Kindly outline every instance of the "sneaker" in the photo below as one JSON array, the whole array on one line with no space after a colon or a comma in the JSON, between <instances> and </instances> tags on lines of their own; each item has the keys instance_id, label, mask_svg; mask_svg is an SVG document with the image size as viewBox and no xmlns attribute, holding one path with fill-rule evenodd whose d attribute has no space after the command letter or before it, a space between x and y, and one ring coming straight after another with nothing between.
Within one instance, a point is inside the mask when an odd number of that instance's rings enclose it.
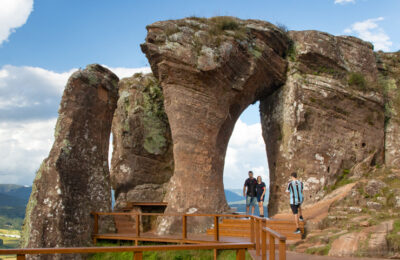
<instances>
[{"instance_id":1,"label":"sneaker","mask_svg":"<svg viewBox=\"0 0 400 260\"><path fill-rule=\"evenodd\" d=\"M299 219L300 221L304 221L303 216L300 216Z\"/></svg>"},{"instance_id":2,"label":"sneaker","mask_svg":"<svg viewBox=\"0 0 400 260\"><path fill-rule=\"evenodd\" d=\"M299 228L297 228L295 232L294 230L294 234L300 234L301 232Z\"/></svg>"}]
</instances>

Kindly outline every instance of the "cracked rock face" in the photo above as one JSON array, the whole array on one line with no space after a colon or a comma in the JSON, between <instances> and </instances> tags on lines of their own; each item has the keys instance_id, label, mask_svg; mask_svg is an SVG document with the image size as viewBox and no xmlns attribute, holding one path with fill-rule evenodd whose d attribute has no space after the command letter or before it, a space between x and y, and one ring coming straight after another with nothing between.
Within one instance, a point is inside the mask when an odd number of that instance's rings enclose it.
<instances>
[{"instance_id":1,"label":"cracked rock face","mask_svg":"<svg viewBox=\"0 0 400 260\"><path fill-rule=\"evenodd\" d=\"M127 201L135 201L158 202L163 201L165 193L165 185L170 179L173 173L173 167L174 163L173 159L171 133L167 117L164 110L163 97L162 89L157 81L152 74L135 74L134 76L122 79L119 83L119 96L118 105L114 115L112 130L113 136L113 154L111 164L111 178L113 187L115 191L116 203L115 209L118 209L125 206Z\"/></svg>"},{"instance_id":2,"label":"cracked rock face","mask_svg":"<svg viewBox=\"0 0 400 260\"><path fill-rule=\"evenodd\" d=\"M386 92L385 117L386 115L385 126L385 164L391 167L400 168L400 92L400 53L388 53L378 52L377 55L378 66L381 77Z\"/></svg>"},{"instance_id":3,"label":"cracked rock face","mask_svg":"<svg viewBox=\"0 0 400 260\"><path fill-rule=\"evenodd\" d=\"M23 228L21 246L30 248L42 247L73 247L90 245L93 225L93 221L90 215L91 211L102 211L109 212L111 208L111 190L108 166L108 157L109 139L113 114L116 107L118 95L118 78L110 71L98 65L94 64L86 66L86 69L75 72L69 79L64 91L59 110L59 115L55 130L55 140L49 155L43 162L36 175L27 209ZM43 255L39 259L80 259L81 255L47 256Z\"/></svg>"},{"instance_id":4,"label":"cracked rock face","mask_svg":"<svg viewBox=\"0 0 400 260\"><path fill-rule=\"evenodd\" d=\"M290 41L283 32L270 23L253 20L241 20L230 17L217 17L212 19L190 18L181 20L160 22L147 26L148 35L142 49L148 58L155 76L159 81L163 89L165 110L168 116L171 129L175 167L173 176L170 181L165 199L168 203L166 213L201 213L222 213L228 210L223 187L223 169L227 145L237 118L246 107L274 90L285 82L287 63L283 57ZM168 218L160 222L159 229L161 233L180 229L181 219ZM202 230L204 220L193 220L190 226L197 230Z\"/></svg>"},{"instance_id":5,"label":"cracked rock face","mask_svg":"<svg viewBox=\"0 0 400 260\"><path fill-rule=\"evenodd\" d=\"M294 42L288 55L289 65L286 84L261 102L260 108L263 133L267 149L271 183L270 211L273 213L287 208L287 201L280 203L282 197L286 198L285 191L291 172L297 171L305 185L306 193L305 203L310 204L319 200L325 195L325 188L333 185L347 174L353 166L369 158L370 164L378 164L383 162L384 127L384 99L377 79L378 73L374 53L370 44L352 37L338 37L315 31L291 31L290 36Z\"/></svg>"}]
</instances>

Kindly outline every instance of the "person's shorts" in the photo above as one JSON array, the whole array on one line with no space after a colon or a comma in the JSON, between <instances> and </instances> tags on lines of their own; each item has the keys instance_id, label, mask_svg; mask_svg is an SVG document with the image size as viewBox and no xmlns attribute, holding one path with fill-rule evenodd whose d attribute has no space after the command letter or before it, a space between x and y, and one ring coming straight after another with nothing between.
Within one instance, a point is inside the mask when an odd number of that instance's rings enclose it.
<instances>
[{"instance_id":1,"label":"person's shorts","mask_svg":"<svg viewBox=\"0 0 400 260\"><path fill-rule=\"evenodd\" d=\"M247 195L246 198L246 205L247 207L251 206L255 206L256 204L256 197L252 197Z\"/></svg>"},{"instance_id":2,"label":"person's shorts","mask_svg":"<svg viewBox=\"0 0 400 260\"><path fill-rule=\"evenodd\" d=\"M301 208L301 204L296 204L298 205L294 204L290 204L291 209L293 213L294 214L298 214L298 210L300 206Z\"/></svg>"},{"instance_id":3,"label":"person's shorts","mask_svg":"<svg viewBox=\"0 0 400 260\"><path fill-rule=\"evenodd\" d=\"M264 202L265 197L264 195L262 199L261 200L261 195L263 194L258 195L260 194L257 194L257 202Z\"/></svg>"}]
</instances>

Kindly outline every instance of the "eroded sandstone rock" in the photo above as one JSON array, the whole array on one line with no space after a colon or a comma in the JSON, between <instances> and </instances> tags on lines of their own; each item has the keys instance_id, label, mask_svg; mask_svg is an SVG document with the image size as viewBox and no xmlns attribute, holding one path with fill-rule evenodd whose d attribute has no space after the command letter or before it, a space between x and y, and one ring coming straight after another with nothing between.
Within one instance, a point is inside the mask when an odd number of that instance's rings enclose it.
<instances>
[{"instance_id":1,"label":"eroded sandstone rock","mask_svg":"<svg viewBox=\"0 0 400 260\"><path fill-rule=\"evenodd\" d=\"M104 211L109 212L111 208L111 190L108 166L108 152L111 124L118 97L118 78L110 71L98 65L94 64L86 66L86 69L75 72L69 79L64 91L59 110L59 116L55 130L55 140L49 155L43 162L36 175L26 212L21 241L21 247L73 247L90 245L93 225L93 220L89 214L93 211ZM80 255L51 256L40 256L40 259L79 259Z\"/></svg>"},{"instance_id":2,"label":"eroded sandstone rock","mask_svg":"<svg viewBox=\"0 0 400 260\"><path fill-rule=\"evenodd\" d=\"M378 66L380 73L386 96L385 113L386 118L385 123L385 164L390 167L400 168L400 92L400 52L392 53L377 52L377 58Z\"/></svg>"},{"instance_id":3,"label":"eroded sandstone rock","mask_svg":"<svg viewBox=\"0 0 400 260\"><path fill-rule=\"evenodd\" d=\"M171 128L175 167L165 199L169 203L166 212L179 213L191 212L216 213L226 212L228 208L225 198L223 184L223 169L227 145L237 118L247 106L272 92L285 82L287 62L283 58L288 47L289 40L286 34L270 23L253 20L241 20L231 17L216 17L210 19L194 18L172 21L157 22L147 27L148 35L142 49L148 58L155 77L160 81L164 95L164 104ZM173 218L163 220L159 226L159 232L167 232L180 229L182 220ZM204 220L197 219L190 226L198 230L202 230Z\"/></svg>"},{"instance_id":4,"label":"eroded sandstone rock","mask_svg":"<svg viewBox=\"0 0 400 260\"><path fill-rule=\"evenodd\" d=\"M353 37L339 37L316 31L290 31L290 36L293 40L293 44L288 54L289 66L286 84L271 95L262 100L260 107L264 139L266 143L270 173L270 212L274 213L287 207L287 202L280 204L291 172L298 172L305 185L305 204L312 203L320 200L326 194L326 188L347 177L353 166L369 158L372 165L383 162L384 124L384 102L382 92L377 80L378 74L373 50L370 44Z\"/></svg>"},{"instance_id":5,"label":"eroded sandstone rock","mask_svg":"<svg viewBox=\"0 0 400 260\"><path fill-rule=\"evenodd\" d=\"M170 179L173 173L174 164L173 159L171 134L167 116L164 111L163 96L162 90L158 82L151 73L144 75L139 73L129 78L122 79L119 83L119 95L118 106L114 116L112 129L113 137L113 154L111 164L111 178L113 187L115 191L116 205L117 209L124 206L127 201L135 202L142 201L158 202L163 201L165 193L165 185Z\"/></svg>"}]
</instances>

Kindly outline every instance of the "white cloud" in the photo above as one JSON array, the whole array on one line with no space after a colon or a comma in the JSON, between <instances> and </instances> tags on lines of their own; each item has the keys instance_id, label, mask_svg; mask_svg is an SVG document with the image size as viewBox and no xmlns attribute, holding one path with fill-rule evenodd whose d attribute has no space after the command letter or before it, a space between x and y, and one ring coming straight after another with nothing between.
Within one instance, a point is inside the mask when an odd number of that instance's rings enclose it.
<instances>
[{"instance_id":1,"label":"white cloud","mask_svg":"<svg viewBox=\"0 0 400 260\"><path fill-rule=\"evenodd\" d=\"M265 145L262 137L261 128L261 124L259 123L248 125L239 119L236 124L229 143L225 160L224 177L224 184L225 188L242 188L245 180L248 176L247 174L249 170L253 171L255 176L261 176L264 182L268 185L269 181L269 173Z\"/></svg>"},{"instance_id":2,"label":"white cloud","mask_svg":"<svg viewBox=\"0 0 400 260\"><path fill-rule=\"evenodd\" d=\"M355 0L335 0L334 3L337 4L344 4L351 3L355 3Z\"/></svg>"},{"instance_id":3,"label":"white cloud","mask_svg":"<svg viewBox=\"0 0 400 260\"><path fill-rule=\"evenodd\" d=\"M14 32L16 28L23 26L26 22L30 14L33 10L33 0L1 0L0 3L0 45L5 41L7 41L10 34Z\"/></svg>"},{"instance_id":4,"label":"white cloud","mask_svg":"<svg viewBox=\"0 0 400 260\"><path fill-rule=\"evenodd\" d=\"M378 22L385 20L382 16L377 18L369 19L359 22L354 23L350 27L345 29L344 32L347 34L354 34L358 37L366 41L373 42L375 50L390 51L391 47L393 44L389 36L385 32L379 25Z\"/></svg>"},{"instance_id":5,"label":"white cloud","mask_svg":"<svg viewBox=\"0 0 400 260\"><path fill-rule=\"evenodd\" d=\"M151 68L150 67L132 68L117 67L113 68L112 67L108 67L105 65L101 65L105 67L106 67L116 74L120 79L127 77L129 77L136 73L140 73L140 72L145 74L151 72Z\"/></svg>"},{"instance_id":6,"label":"white cloud","mask_svg":"<svg viewBox=\"0 0 400 260\"><path fill-rule=\"evenodd\" d=\"M53 136L57 113L61 97L65 86L69 77L76 69L72 69L63 73L59 73L48 70L42 68L25 66L21 67L6 65L0 68L0 179L0 183L13 183L25 185L31 185L36 171L39 168L42 161L47 156L54 141ZM113 72L117 74L120 78L130 76L137 72L150 72L150 68L123 68L110 68Z\"/></svg>"},{"instance_id":7,"label":"white cloud","mask_svg":"<svg viewBox=\"0 0 400 260\"><path fill-rule=\"evenodd\" d=\"M53 140L53 135L56 118L51 118L51 119L29 122L0 122L0 183L14 183L24 185L31 185L36 171L39 168L42 161L49 153Z\"/></svg>"}]
</instances>

